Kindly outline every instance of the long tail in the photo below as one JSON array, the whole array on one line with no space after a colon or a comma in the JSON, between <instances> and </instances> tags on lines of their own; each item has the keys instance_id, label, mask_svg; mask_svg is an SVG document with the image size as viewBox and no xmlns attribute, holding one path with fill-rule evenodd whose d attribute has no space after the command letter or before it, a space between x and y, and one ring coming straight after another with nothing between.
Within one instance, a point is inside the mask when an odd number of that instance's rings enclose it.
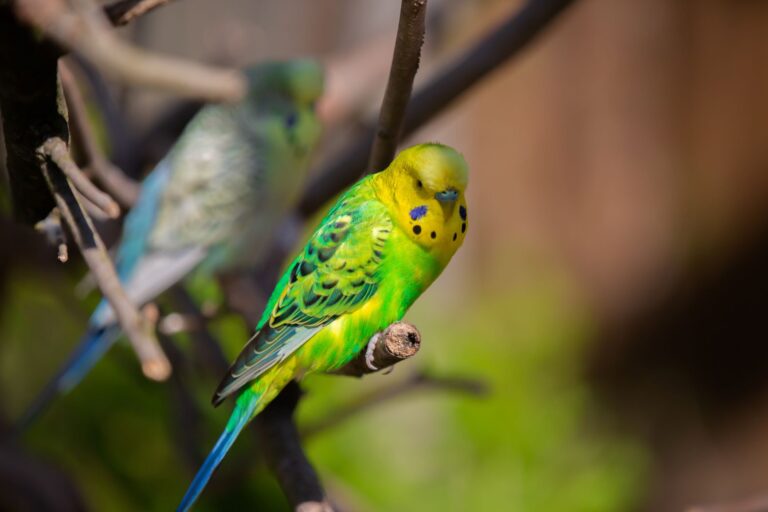
<instances>
[{"instance_id":1,"label":"long tail","mask_svg":"<svg viewBox=\"0 0 768 512\"><path fill-rule=\"evenodd\" d=\"M189 510L201 493L215 471L229 450L240 433L254 415L260 403L260 398L264 395L248 390L240 395L232 414L223 432L191 483L176 512L185 512Z\"/></svg>"},{"instance_id":2,"label":"long tail","mask_svg":"<svg viewBox=\"0 0 768 512\"><path fill-rule=\"evenodd\" d=\"M23 433L47 408L55 398L68 392L80 383L83 379L119 337L119 328L115 326L90 330L53 379L45 387L28 408L17 423L14 431L16 435Z\"/></svg>"}]
</instances>

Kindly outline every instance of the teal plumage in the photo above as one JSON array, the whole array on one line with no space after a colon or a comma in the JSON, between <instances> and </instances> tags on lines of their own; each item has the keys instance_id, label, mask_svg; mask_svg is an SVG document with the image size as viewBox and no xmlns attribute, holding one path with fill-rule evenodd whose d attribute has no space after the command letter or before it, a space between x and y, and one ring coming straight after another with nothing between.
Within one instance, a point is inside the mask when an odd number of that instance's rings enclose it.
<instances>
[{"instance_id":1,"label":"teal plumage","mask_svg":"<svg viewBox=\"0 0 768 512\"><path fill-rule=\"evenodd\" d=\"M136 304L144 304L195 270L207 273L227 271L255 264L260 260L282 218L295 202L301 189L311 154L319 138L320 126L313 105L323 91L322 69L312 60L263 63L248 70L249 94L239 104L206 105L190 122L173 148L144 181L138 201L126 218L123 236L116 255L116 269L129 296ZM22 427L29 424L55 396L72 388L80 381L119 336L113 312L106 301L102 301L92 315L87 333L75 353L27 411L20 423Z\"/></svg>"}]
</instances>

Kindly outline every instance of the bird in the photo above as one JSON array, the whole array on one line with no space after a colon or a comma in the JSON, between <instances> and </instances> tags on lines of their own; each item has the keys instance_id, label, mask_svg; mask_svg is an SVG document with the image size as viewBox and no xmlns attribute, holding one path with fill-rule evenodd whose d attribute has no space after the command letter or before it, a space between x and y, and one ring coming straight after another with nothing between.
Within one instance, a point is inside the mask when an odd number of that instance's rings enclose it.
<instances>
[{"instance_id":1,"label":"bird","mask_svg":"<svg viewBox=\"0 0 768 512\"><path fill-rule=\"evenodd\" d=\"M117 274L131 300L138 305L147 303L194 271L206 276L253 266L264 256L264 248L280 221L298 199L314 148L320 138L321 126L314 105L323 92L324 81L322 65L310 58L260 63L244 71L248 85L246 96L235 104L207 104L190 121L175 144L143 182L137 202L126 217L115 260ZM70 391L81 381L119 337L121 331L112 308L103 298L89 319L87 331L79 345L50 383L46 385L17 423L17 432L24 432L55 398Z\"/></svg>"},{"instance_id":2,"label":"bird","mask_svg":"<svg viewBox=\"0 0 768 512\"><path fill-rule=\"evenodd\" d=\"M217 406L229 397L235 397L235 405L223 432L191 483L177 510L183 512L190 509L244 427L292 380L314 372L330 372L343 366L356 357L374 335L402 318L408 309L441 273L465 239L468 221L465 194L468 183L468 166L462 155L451 147L436 143L415 145L400 152L385 170L364 177L341 195L322 220L276 284L252 338L246 344L215 392L212 403Z\"/></svg>"}]
</instances>

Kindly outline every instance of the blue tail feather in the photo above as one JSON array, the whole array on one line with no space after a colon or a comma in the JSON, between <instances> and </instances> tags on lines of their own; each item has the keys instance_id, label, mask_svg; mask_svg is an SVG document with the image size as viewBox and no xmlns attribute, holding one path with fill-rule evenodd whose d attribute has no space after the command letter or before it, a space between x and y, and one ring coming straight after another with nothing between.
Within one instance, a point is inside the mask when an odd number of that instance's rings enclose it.
<instances>
[{"instance_id":1,"label":"blue tail feather","mask_svg":"<svg viewBox=\"0 0 768 512\"><path fill-rule=\"evenodd\" d=\"M189 510L201 493L240 433L248 423L259 402L259 395L241 395L242 400L239 400L227 425L210 453L197 473L178 507L176 512L185 512Z\"/></svg>"},{"instance_id":2,"label":"blue tail feather","mask_svg":"<svg viewBox=\"0 0 768 512\"><path fill-rule=\"evenodd\" d=\"M26 430L47 408L54 399L67 393L80 383L89 372L114 343L118 337L120 330L115 325L103 328L91 329L56 375L45 387L22 416L16 425L15 432L20 433Z\"/></svg>"}]
</instances>

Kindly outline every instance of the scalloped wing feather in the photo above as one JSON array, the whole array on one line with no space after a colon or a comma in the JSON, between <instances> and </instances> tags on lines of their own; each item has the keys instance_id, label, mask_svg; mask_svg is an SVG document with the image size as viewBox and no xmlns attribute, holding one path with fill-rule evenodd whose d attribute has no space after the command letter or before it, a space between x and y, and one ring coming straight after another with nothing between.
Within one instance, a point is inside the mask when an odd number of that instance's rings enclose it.
<instances>
[{"instance_id":1,"label":"scalloped wing feather","mask_svg":"<svg viewBox=\"0 0 768 512\"><path fill-rule=\"evenodd\" d=\"M299 255L291 264L278 285L281 291L270 300L270 313L261 324L261 328L245 347L214 395L213 403L217 404L289 356L326 326L341 316L355 311L375 294L379 281L378 271L385 256L386 243L392 230L392 221L385 206L358 186L350 190L329 213Z\"/></svg>"}]
</instances>

